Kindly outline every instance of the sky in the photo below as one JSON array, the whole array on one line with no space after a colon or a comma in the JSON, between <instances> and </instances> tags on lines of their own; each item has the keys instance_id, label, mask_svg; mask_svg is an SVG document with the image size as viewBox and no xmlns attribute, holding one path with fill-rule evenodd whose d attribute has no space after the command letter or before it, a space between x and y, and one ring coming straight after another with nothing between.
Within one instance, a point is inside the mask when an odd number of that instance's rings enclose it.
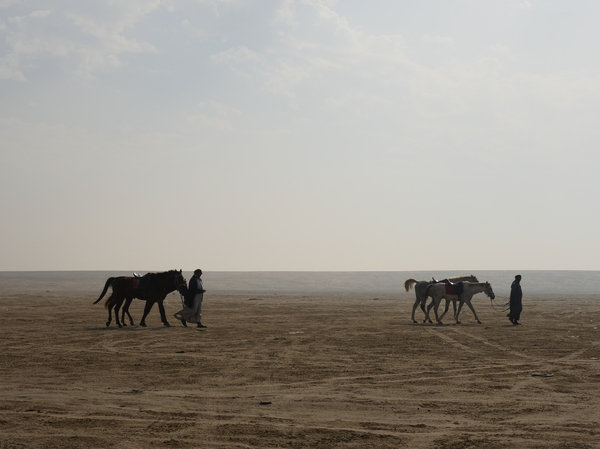
<instances>
[{"instance_id":1,"label":"sky","mask_svg":"<svg viewBox=\"0 0 600 449\"><path fill-rule=\"evenodd\" d=\"M599 148L600 96L599 22L600 3L588 1L534 0L90 0L0 0L0 271L67 270L103 270L308 271L513 270L600 270Z\"/></svg>"}]
</instances>

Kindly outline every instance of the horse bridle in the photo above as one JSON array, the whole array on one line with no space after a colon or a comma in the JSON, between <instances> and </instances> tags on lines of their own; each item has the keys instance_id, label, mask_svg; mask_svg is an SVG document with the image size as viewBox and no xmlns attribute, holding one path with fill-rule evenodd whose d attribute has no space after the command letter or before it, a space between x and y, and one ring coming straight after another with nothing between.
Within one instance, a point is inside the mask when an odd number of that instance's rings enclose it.
<instances>
[{"instance_id":1,"label":"horse bridle","mask_svg":"<svg viewBox=\"0 0 600 449\"><path fill-rule=\"evenodd\" d=\"M183 276L182 274L178 273L175 278L174 281L176 289L178 289L181 285L185 285L186 284L186 280ZM181 280L181 282L177 283L177 282L180 278Z\"/></svg>"},{"instance_id":2,"label":"horse bridle","mask_svg":"<svg viewBox=\"0 0 600 449\"><path fill-rule=\"evenodd\" d=\"M491 300L491 296L494 295L495 297L495 294L493 294L493 289L492 291L491 284L488 282L486 282L485 285L485 293Z\"/></svg>"},{"instance_id":3,"label":"horse bridle","mask_svg":"<svg viewBox=\"0 0 600 449\"><path fill-rule=\"evenodd\" d=\"M181 286L185 286L187 281L186 280L181 273L177 273L177 274L174 279L175 289L179 294L182 302L182 306L184 303L184 297L180 290L179 290ZM178 283L179 278L182 281Z\"/></svg>"}]
</instances>

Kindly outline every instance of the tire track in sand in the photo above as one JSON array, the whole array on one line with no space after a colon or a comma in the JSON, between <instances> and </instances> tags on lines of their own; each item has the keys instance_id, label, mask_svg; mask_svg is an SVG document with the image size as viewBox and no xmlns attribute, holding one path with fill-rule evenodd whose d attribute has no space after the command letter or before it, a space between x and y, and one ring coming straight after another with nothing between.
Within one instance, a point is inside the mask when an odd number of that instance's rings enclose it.
<instances>
[{"instance_id":1,"label":"tire track in sand","mask_svg":"<svg viewBox=\"0 0 600 449\"><path fill-rule=\"evenodd\" d=\"M506 347L500 344L489 341L489 339L468 332L461 328L457 327L454 327L449 329L460 335L463 335L471 339L476 340L485 345L501 351L502 353L511 355L522 358L531 359L531 355L526 354L522 352L513 350Z\"/></svg>"}]
</instances>

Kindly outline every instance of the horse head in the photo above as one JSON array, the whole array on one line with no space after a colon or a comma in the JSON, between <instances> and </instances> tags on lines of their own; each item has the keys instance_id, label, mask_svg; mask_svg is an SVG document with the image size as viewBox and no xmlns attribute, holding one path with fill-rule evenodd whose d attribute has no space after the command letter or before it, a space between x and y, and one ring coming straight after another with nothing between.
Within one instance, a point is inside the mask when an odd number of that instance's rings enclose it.
<instances>
[{"instance_id":1,"label":"horse head","mask_svg":"<svg viewBox=\"0 0 600 449\"><path fill-rule=\"evenodd\" d=\"M478 283L479 282L476 276L472 275L470 275L471 279L470 282L474 282Z\"/></svg>"},{"instance_id":2,"label":"horse head","mask_svg":"<svg viewBox=\"0 0 600 449\"><path fill-rule=\"evenodd\" d=\"M485 283L485 288L484 293L489 297L492 299L495 299L495 295L492 289L492 287L490 283L488 282Z\"/></svg>"},{"instance_id":3,"label":"horse head","mask_svg":"<svg viewBox=\"0 0 600 449\"><path fill-rule=\"evenodd\" d=\"M184 295L187 291L187 282L185 278L184 276L183 278L182 270L176 271L178 270L174 270L173 273L174 273L174 277L173 281L175 286L175 288L180 294Z\"/></svg>"}]
</instances>

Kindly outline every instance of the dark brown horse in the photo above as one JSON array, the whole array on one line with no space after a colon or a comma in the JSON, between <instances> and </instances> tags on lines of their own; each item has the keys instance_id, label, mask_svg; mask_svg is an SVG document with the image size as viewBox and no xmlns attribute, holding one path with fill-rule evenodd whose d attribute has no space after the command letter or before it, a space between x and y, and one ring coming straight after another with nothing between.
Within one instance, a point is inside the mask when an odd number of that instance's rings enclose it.
<instances>
[{"instance_id":1,"label":"dark brown horse","mask_svg":"<svg viewBox=\"0 0 600 449\"><path fill-rule=\"evenodd\" d=\"M108 320L106 324L107 328L112 320L112 310L115 309L115 320L118 326L122 327L119 317L119 310L125 301L122 317L123 326L125 314L128 315L131 325L133 325L133 320L128 310L133 299L137 298L146 301L143 316L139 325L146 327L145 320L154 304L158 303L162 323L166 326L170 326L167 320L163 303L167 295L176 290L183 294L187 291L187 284L181 270L171 270L166 272L154 273L149 273L142 278L125 276L112 277L107 280L100 296L93 304L99 303L111 286L113 292L105 301L104 305L108 312Z\"/></svg>"}]
</instances>

